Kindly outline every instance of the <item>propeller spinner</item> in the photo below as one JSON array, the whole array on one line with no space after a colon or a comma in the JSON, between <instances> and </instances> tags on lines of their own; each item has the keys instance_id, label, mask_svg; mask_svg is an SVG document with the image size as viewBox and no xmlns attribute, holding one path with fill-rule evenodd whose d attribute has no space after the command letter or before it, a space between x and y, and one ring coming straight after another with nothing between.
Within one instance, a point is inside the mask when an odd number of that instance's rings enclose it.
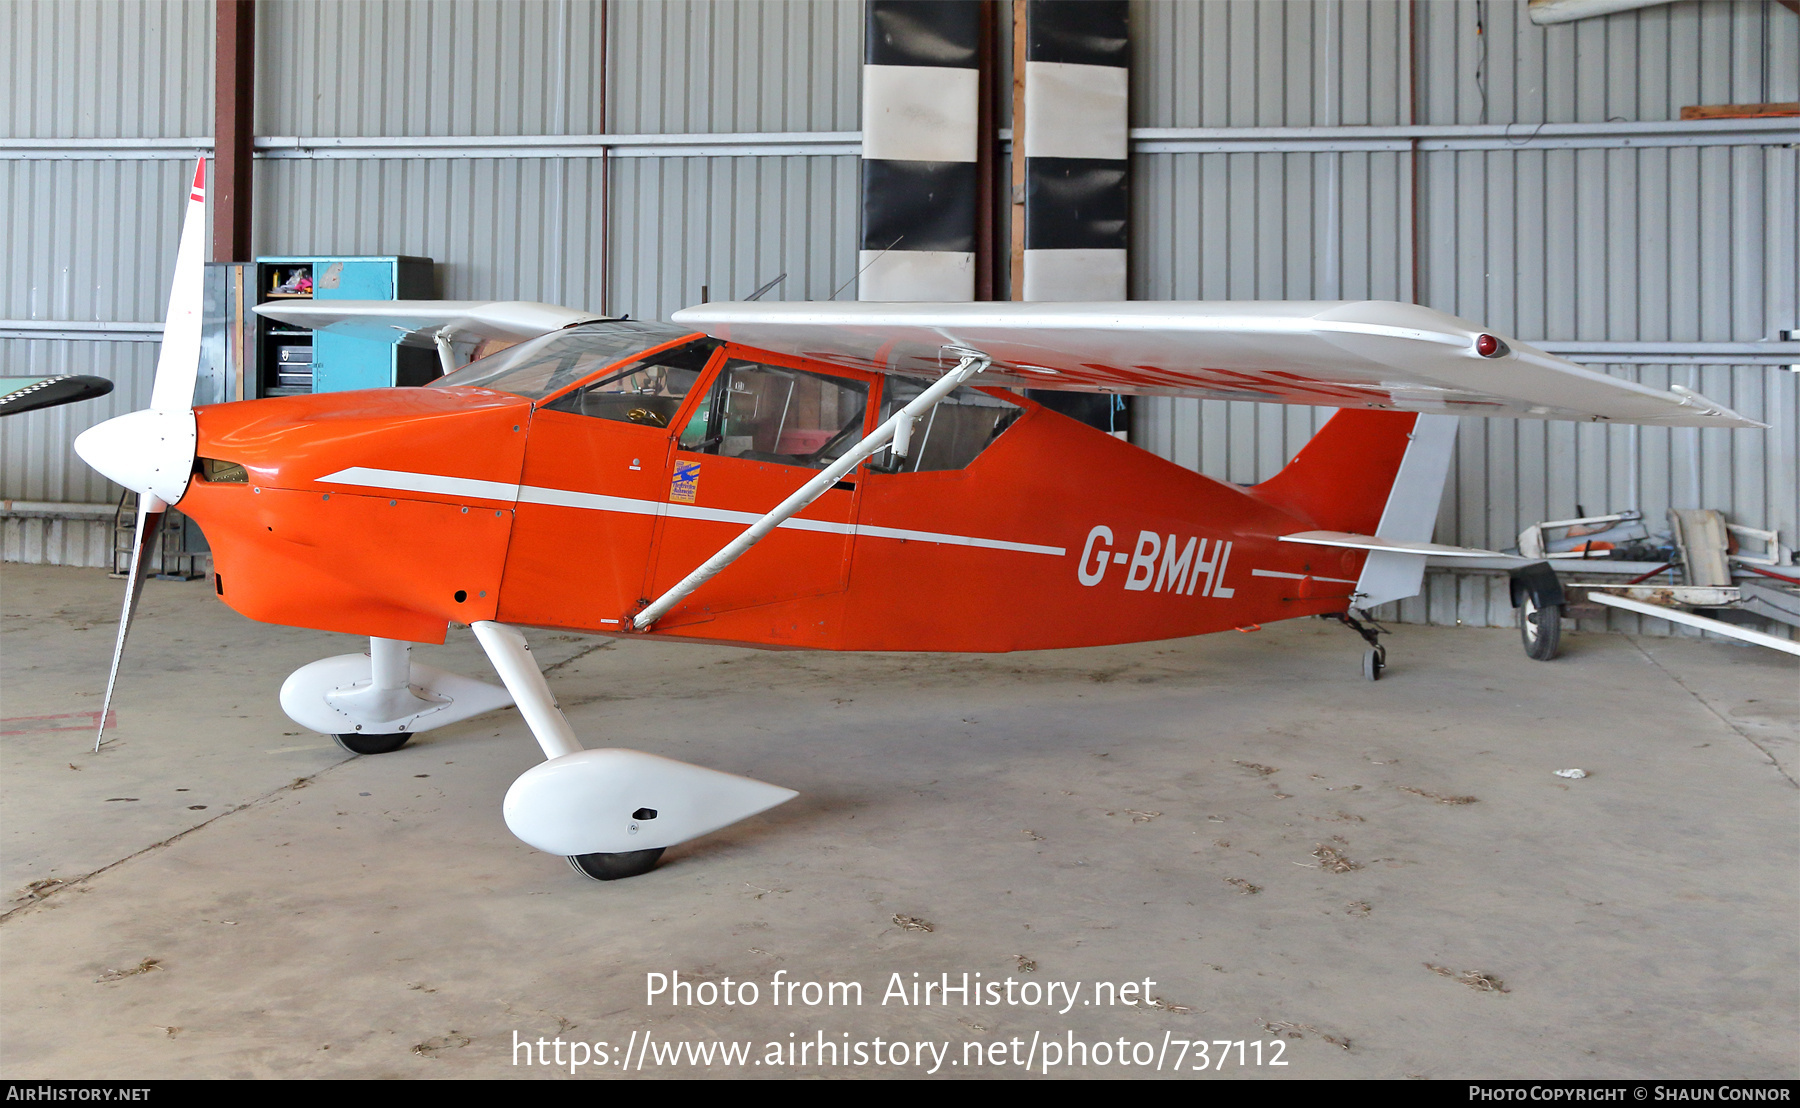
<instances>
[{"instance_id":1,"label":"propeller spinner","mask_svg":"<svg viewBox=\"0 0 1800 1108\"><path fill-rule=\"evenodd\" d=\"M99 473L139 494L135 537L121 617L94 749L99 751L131 620L143 589L149 544L155 539L166 511L184 496L196 457L196 421L192 406L200 355L205 235L204 157L197 164L181 235L150 407L109 420L83 432L73 444L78 455Z\"/></svg>"}]
</instances>

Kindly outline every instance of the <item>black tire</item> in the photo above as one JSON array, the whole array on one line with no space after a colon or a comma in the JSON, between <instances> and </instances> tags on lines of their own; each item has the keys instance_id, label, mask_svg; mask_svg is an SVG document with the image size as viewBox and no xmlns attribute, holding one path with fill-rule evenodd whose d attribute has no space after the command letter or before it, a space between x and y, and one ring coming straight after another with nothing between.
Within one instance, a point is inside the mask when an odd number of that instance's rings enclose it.
<instances>
[{"instance_id":1,"label":"black tire","mask_svg":"<svg viewBox=\"0 0 1800 1108\"><path fill-rule=\"evenodd\" d=\"M358 732L333 736L339 746L350 753L361 755L369 755L389 753L398 750L410 740L413 734L406 732L379 734Z\"/></svg>"},{"instance_id":2,"label":"black tire","mask_svg":"<svg viewBox=\"0 0 1800 1108\"><path fill-rule=\"evenodd\" d=\"M1557 604L1539 608L1534 597L1528 593L1523 597L1519 612L1519 622L1522 643L1527 656L1535 660L1546 661L1553 659L1559 654L1561 609Z\"/></svg>"},{"instance_id":3,"label":"black tire","mask_svg":"<svg viewBox=\"0 0 1800 1108\"><path fill-rule=\"evenodd\" d=\"M641 875L653 869L664 852L665 847L645 850L617 853L595 853L567 857L571 867L585 876L598 881L611 881Z\"/></svg>"},{"instance_id":4,"label":"black tire","mask_svg":"<svg viewBox=\"0 0 1800 1108\"><path fill-rule=\"evenodd\" d=\"M1364 655L1362 671L1365 678L1370 681L1378 681L1385 666L1385 650L1380 647L1372 647Z\"/></svg>"}]
</instances>

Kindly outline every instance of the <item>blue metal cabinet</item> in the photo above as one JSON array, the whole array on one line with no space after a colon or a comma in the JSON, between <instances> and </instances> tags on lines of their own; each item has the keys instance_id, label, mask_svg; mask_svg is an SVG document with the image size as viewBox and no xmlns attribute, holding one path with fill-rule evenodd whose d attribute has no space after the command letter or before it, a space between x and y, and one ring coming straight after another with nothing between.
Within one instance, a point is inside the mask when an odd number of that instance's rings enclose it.
<instances>
[{"instance_id":1,"label":"blue metal cabinet","mask_svg":"<svg viewBox=\"0 0 1800 1108\"><path fill-rule=\"evenodd\" d=\"M431 352L363 339L275 325L261 345L260 372L264 395L308 391L321 392L421 384L437 375L437 360ZM405 256L351 257L259 257L259 299L302 298L305 293L276 293L276 287L290 287L302 272L310 279L310 297L317 300L403 300L435 298L432 259Z\"/></svg>"}]
</instances>

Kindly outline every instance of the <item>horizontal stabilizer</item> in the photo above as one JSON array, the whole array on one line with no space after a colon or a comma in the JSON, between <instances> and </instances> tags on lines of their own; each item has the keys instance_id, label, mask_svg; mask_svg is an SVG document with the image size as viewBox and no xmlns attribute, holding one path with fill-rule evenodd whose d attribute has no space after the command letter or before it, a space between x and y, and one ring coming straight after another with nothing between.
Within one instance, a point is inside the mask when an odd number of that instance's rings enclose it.
<instances>
[{"instance_id":1,"label":"horizontal stabilizer","mask_svg":"<svg viewBox=\"0 0 1800 1108\"><path fill-rule=\"evenodd\" d=\"M1313 545L1432 556L1497 558L1506 556L1499 552L1481 549L1452 546L1426 542L1391 540L1345 532L1323 531L1308 531L1280 536L1279 540Z\"/></svg>"},{"instance_id":2,"label":"horizontal stabilizer","mask_svg":"<svg viewBox=\"0 0 1800 1108\"><path fill-rule=\"evenodd\" d=\"M934 303L718 302L678 310L671 319L729 341L875 371L935 378L956 364L963 350L978 351L993 360L980 383L1038 389L1171 396L1533 419L1598 420L1668 426L1752 428L1763 425L1688 390L1653 388L1587 368L1428 307L1394 302L1261 301L1195 302L1134 301L1081 303L1029 302Z\"/></svg>"},{"instance_id":3,"label":"horizontal stabilizer","mask_svg":"<svg viewBox=\"0 0 1800 1108\"><path fill-rule=\"evenodd\" d=\"M430 348L441 331L452 342L475 342L488 340L523 341L574 325L611 318L584 311L535 302L314 300L310 302L274 302L257 305L254 310L264 317L298 326L381 342Z\"/></svg>"}]
</instances>

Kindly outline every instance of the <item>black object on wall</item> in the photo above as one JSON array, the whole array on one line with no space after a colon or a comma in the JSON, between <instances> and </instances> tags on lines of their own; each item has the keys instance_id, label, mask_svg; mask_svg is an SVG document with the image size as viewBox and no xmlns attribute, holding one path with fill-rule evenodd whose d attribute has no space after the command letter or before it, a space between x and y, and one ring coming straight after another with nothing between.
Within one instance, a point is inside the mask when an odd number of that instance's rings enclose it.
<instances>
[{"instance_id":1,"label":"black object on wall","mask_svg":"<svg viewBox=\"0 0 1800 1108\"><path fill-rule=\"evenodd\" d=\"M969 301L975 298L975 240L977 229L981 8L977 0L866 0L863 81L863 216L858 299L873 301Z\"/></svg>"},{"instance_id":2,"label":"black object on wall","mask_svg":"<svg viewBox=\"0 0 1800 1108\"><path fill-rule=\"evenodd\" d=\"M1030 301L1116 301L1127 299L1127 253L1129 229L1128 125L1129 29L1127 0L1029 0L1026 6L1025 84L1014 131L1024 154L1024 236L1019 299ZM1031 390L1026 394L1045 406L1105 431L1127 431L1131 422L1130 400L1119 396Z\"/></svg>"}]
</instances>

